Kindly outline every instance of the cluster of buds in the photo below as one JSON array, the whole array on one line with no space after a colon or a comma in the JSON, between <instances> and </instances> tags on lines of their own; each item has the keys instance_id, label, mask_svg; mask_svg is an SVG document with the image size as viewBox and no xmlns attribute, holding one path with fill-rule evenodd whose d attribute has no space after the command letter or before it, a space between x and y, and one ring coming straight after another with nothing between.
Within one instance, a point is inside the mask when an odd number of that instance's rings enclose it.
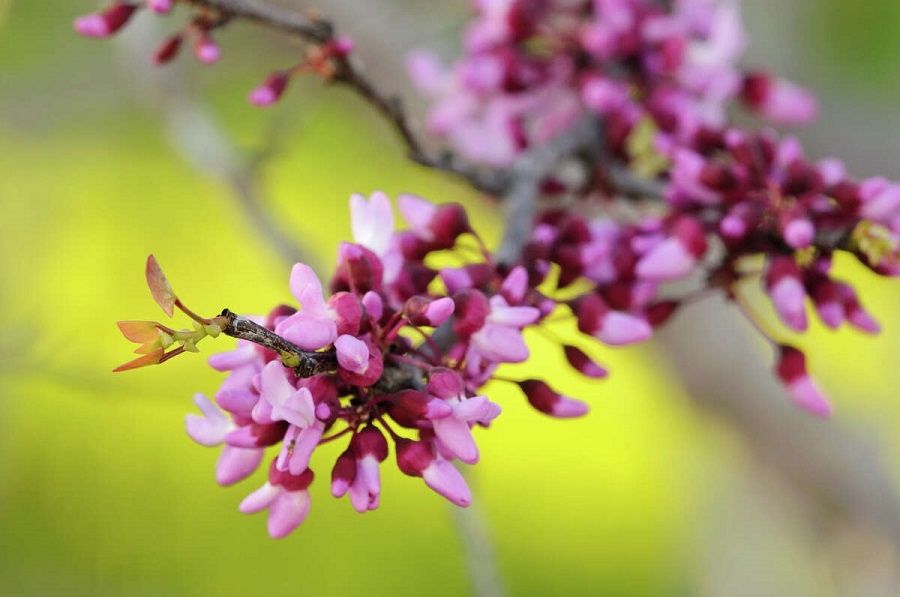
<instances>
[{"instance_id":1,"label":"cluster of buds","mask_svg":"<svg viewBox=\"0 0 900 597\"><path fill-rule=\"evenodd\" d=\"M188 434L203 446L225 445L215 473L219 484L231 484L247 477L261 464L266 447L280 445L266 484L241 503L242 512L269 509L269 534L283 538L304 520L309 508L310 462L317 445L343 438L349 445L333 465L331 491L336 498L348 494L353 507L361 513L378 507L380 496L380 465L393 449L398 467L405 474L422 478L426 485L459 506L469 505L472 496L454 461L473 464L480 459L472 428L489 425L500 413L500 406L478 392L502 363L524 362L530 354L521 330L539 323L561 303L521 266L511 268L495 263L469 224L465 211L457 204L436 206L414 195L401 195L397 203L410 229L395 232L393 208L384 193L376 192L369 199L357 194L350 199L354 242L341 244L328 299L315 272L300 262L291 269L290 289L300 307L278 306L264 318L242 318L227 311L207 319L194 314L175 296L151 255L146 274L153 296L170 316L178 307L198 324L192 337L154 322L121 322L120 327L128 339L143 343L137 352L149 354L118 369L159 363L192 348L199 336L223 334L239 338L237 350L211 356L210 366L229 373L212 400L199 393L194 399L204 416L187 415ZM586 414L587 404L558 393L541 379L514 381L534 408L551 416L567 418ZM594 379L607 373L576 346L564 345L563 350L574 369ZM437 270L428 265L449 251L465 264ZM594 313L598 323L614 319ZM461 242L461 236L475 240L475 246ZM165 352L174 341L183 345Z\"/></svg>"},{"instance_id":2,"label":"cluster of buds","mask_svg":"<svg viewBox=\"0 0 900 597\"><path fill-rule=\"evenodd\" d=\"M191 40L196 59L204 64L213 64L220 59L220 49L211 36L212 30L224 24L227 19L213 11L200 8L179 31L164 40L154 53L152 59L155 64L163 64L175 58L186 39ZM98 13L81 16L75 19L74 26L76 31L85 37L106 38L115 34L127 24L138 10L147 9L158 15L166 15L172 12L176 0L145 0L141 2L114 0L106 9Z\"/></svg>"},{"instance_id":3,"label":"cluster of buds","mask_svg":"<svg viewBox=\"0 0 900 597\"><path fill-rule=\"evenodd\" d=\"M432 133L442 137L468 159L503 168L528 149L548 142L591 113L601 138L597 162L586 164L588 176L565 178L564 171L550 176L542 185L548 200L562 195L576 200L550 202L537 219L522 261L534 279L549 262L559 267L561 285L588 278L595 288L570 302L582 330L612 344L645 338L684 301L716 288L737 301L760 329L765 328L739 295L739 282L761 273L762 287L786 327L802 333L807 327L807 297L824 324L833 328L845 322L865 332L876 332L879 326L863 308L852 286L829 275L834 252L849 251L879 275L900 275L900 185L880 178L858 181L848 176L840 160L809 161L795 138L737 128L729 123L726 110L735 101L772 123L801 124L815 118L816 99L796 84L756 71L743 71L735 65L746 45L736 0L682 0L672 3L635 0L554 1L486 0L475 3L476 17L464 33L464 54L446 71L428 53L414 52L407 63L414 82L435 101L426 123ZM776 372L797 404L818 415L828 414L831 408L812 383L794 384L798 376L808 381L803 354L767 333L777 352ZM685 296L666 299L657 295L662 283L693 276L701 285ZM615 167L652 183L654 194L615 187ZM760 256L766 262L762 272L747 270Z\"/></svg>"},{"instance_id":4,"label":"cluster of buds","mask_svg":"<svg viewBox=\"0 0 900 597\"><path fill-rule=\"evenodd\" d=\"M267 106L277 101L282 95L291 79L302 73L314 73L327 80L333 77L339 65L352 51L354 45L350 39L341 37L308 48L304 60L290 68L272 72L262 84L250 92L247 101L258 106ZM212 31L227 24L231 17L230 13L217 11L202 4L192 7L193 14L180 30L166 38L152 54L153 64L161 65L172 61L178 54L185 40L191 40L196 58L202 63L211 64L218 62L221 53L219 47L212 38ZM75 18L74 29L83 36L95 38L107 38L121 30L139 9L145 8L159 15L171 13L177 0L145 0L141 2L114 0L104 11Z\"/></svg>"}]
</instances>

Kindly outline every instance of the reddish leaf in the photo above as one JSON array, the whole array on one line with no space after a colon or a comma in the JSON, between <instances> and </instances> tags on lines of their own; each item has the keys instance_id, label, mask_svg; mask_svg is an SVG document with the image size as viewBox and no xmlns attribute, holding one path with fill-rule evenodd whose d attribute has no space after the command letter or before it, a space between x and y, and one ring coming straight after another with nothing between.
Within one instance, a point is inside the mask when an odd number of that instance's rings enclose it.
<instances>
[{"instance_id":1,"label":"reddish leaf","mask_svg":"<svg viewBox=\"0 0 900 597\"><path fill-rule=\"evenodd\" d=\"M112 372L117 372L134 369L150 365L159 364L165 352L165 349L160 348L152 353L151 353L128 362L115 368Z\"/></svg>"},{"instance_id":2,"label":"reddish leaf","mask_svg":"<svg viewBox=\"0 0 900 597\"><path fill-rule=\"evenodd\" d=\"M169 317L173 316L175 303L177 298L167 280L154 256L152 254L148 256L145 273L148 285L150 289L154 299L157 303Z\"/></svg>"},{"instance_id":3,"label":"reddish leaf","mask_svg":"<svg viewBox=\"0 0 900 597\"><path fill-rule=\"evenodd\" d=\"M159 336L159 330L155 322L147 321L121 321L116 323L124 336L132 342L141 343L154 342Z\"/></svg>"}]
</instances>

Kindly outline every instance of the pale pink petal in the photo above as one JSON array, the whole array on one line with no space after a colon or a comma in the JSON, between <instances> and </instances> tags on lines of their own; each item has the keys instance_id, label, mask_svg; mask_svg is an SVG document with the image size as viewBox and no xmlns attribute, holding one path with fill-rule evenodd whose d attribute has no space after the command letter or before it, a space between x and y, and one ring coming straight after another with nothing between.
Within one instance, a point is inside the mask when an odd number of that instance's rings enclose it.
<instances>
[{"instance_id":1,"label":"pale pink petal","mask_svg":"<svg viewBox=\"0 0 900 597\"><path fill-rule=\"evenodd\" d=\"M463 507L470 506L472 499L471 492L462 474L448 461L441 459L437 459L424 469L422 476L427 486L457 505Z\"/></svg>"},{"instance_id":2,"label":"pale pink petal","mask_svg":"<svg viewBox=\"0 0 900 597\"><path fill-rule=\"evenodd\" d=\"M280 491L280 489L267 482L262 486L246 497L239 505L240 512L247 514L258 512L269 507L278 495Z\"/></svg>"},{"instance_id":3,"label":"pale pink petal","mask_svg":"<svg viewBox=\"0 0 900 597\"><path fill-rule=\"evenodd\" d=\"M272 538L279 539L287 536L305 520L310 510L310 499L309 492L304 489L299 491L281 491L271 504L267 524L267 530Z\"/></svg>"},{"instance_id":4,"label":"pale pink petal","mask_svg":"<svg viewBox=\"0 0 900 597\"><path fill-rule=\"evenodd\" d=\"M769 294L776 311L785 324L797 331L805 331L808 325L807 321L805 303L806 291L801 281L791 276L785 276L769 289Z\"/></svg>"},{"instance_id":5,"label":"pale pink petal","mask_svg":"<svg viewBox=\"0 0 900 597\"><path fill-rule=\"evenodd\" d=\"M488 320L493 323L504 326L511 326L519 328L535 322L540 316L540 312L536 307L522 306L510 307L505 299L499 295L493 295L490 300L491 311L488 316Z\"/></svg>"},{"instance_id":6,"label":"pale pink petal","mask_svg":"<svg viewBox=\"0 0 900 597\"><path fill-rule=\"evenodd\" d=\"M471 347L478 351L484 359L496 362L518 363L527 360L529 352L519 329L488 323L477 332L471 336Z\"/></svg>"},{"instance_id":7,"label":"pale pink petal","mask_svg":"<svg viewBox=\"0 0 900 597\"><path fill-rule=\"evenodd\" d=\"M432 421L437 438L443 443L444 447L465 463L472 464L476 463L479 458L478 449L467 423L454 417L449 417Z\"/></svg>"},{"instance_id":8,"label":"pale pink petal","mask_svg":"<svg viewBox=\"0 0 900 597\"><path fill-rule=\"evenodd\" d=\"M561 395L552 408L551 415L558 418L573 418L585 415L589 410L588 404L582 401Z\"/></svg>"},{"instance_id":9,"label":"pale pink petal","mask_svg":"<svg viewBox=\"0 0 900 597\"><path fill-rule=\"evenodd\" d=\"M600 328L593 335L602 342L611 346L620 346L648 340L652 334L652 327L642 318L618 311L611 311L603 317Z\"/></svg>"},{"instance_id":10,"label":"pale pink petal","mask_svg":"<svg viewBox=\"0 0 900 597\"><path fill-rule=\"evenodd\" d=\"M388 248L394 231L394 220L393 211L388 197L382 191L374 191L368 201L362 194L355 194L350 197L351 227L354 240L359 244L368 248L378 255L382 255Z\"/></svg>"},{"instance_id":11,"label":"pale pink petal","mask_svg":"<svg viewBox=\"0 0 900 597\"><path fill-rule=\"evenodd\" d=\"M321 284L314 271L306 264L298 263L293 266L291 273L289 285L291 292L305 311L314 311L319 312L324 311L325 303L323 296Z\"/></svg>"},{"instance_id":12,"label":"pale pink petal","mask_svg":"<svg viewBox=\"0 0 900 597\"><path fill-rule=\"evenodd\" d=\"M215 472L216 482L223 486L231 485L251 475L261 464L265 451L259 448L241 448L225 445L217 461Z\"/></svg>"},{"instance_id":13,"label":"pale pink petal","mask_svg":"<svg viewBox=\"0 0 900 597\"><path fill-rule=\"evenodd\" d=\"M338 362L341 367L355 373L364 373L368 367L370 353L366 343L353 336L345 334L337 338L334 343Z\"/></svg>"},{"instance_id":14,"label":"pale pink petal","mask_svg":"<svg viewBox=\"0 0 900 597\"><path fill-rule=\"evenodd\" d=\"M236 427L229 417L222 413L203 393L196 393L193 399L194 403L203 413L202 417L192 413L186 414L185 419L187 433L195 442L208 447L220 445L224 441L226 434Z\"/></svg>"},{"instance_id":15,"label":"pale pink petal","mask_svg":"<svg viewBox=\"0 0 900 597\"><path fill-rule=\"evenodd\" d=\"M304 310L294 314L280 323L276 327L276 333L306 350L317 350L333 343L337 335L337 324L323 311L310 313Z\"/></svg>"},{"instance_id":16,"label":"pale pink petal","mask_svg":"<svg viewBox=\"0 0 900 597\"><path fill-rule=\"evenodd\" d=\"M830 416L832 412L832 407L808 376L800 376L787 384L787 390L791 399L796 405L815 416L824 417Z\"/></svg>"},{"instance_id":17,"label":"pale pink petal","mask_svg":"<svg viewBox=\"0 0 900 597\"><path fill-rule=\"evenodd\" d=\"M290 458L288 470L293 475L299 475L305 471L308 467L311 456L323 434L325 428L324 423L320 421L316 421L314 425L302 430L297 439Z\"/></svg>"},{"instance_id":18,"label":"pale pink petal","mask_svg":"<svg viewBox=\"0 0 900 597\"><path fill-rule=\"evenodd\" d=\"M417 196L409 194L400 194L397 200L399 210L412 231L420 238L429 242L434 239L434 234L430 229L430 225L437 209L433 204Z\"/></svg>"},{"instance_id":19,"label":"pale pink petal","mask_svg":"<svg viewBox=\"0 0 900 597\"><path fill-rule=\"evenodd\" d=\"M644 280L663 281L678 279L690 273L696 263L696 257L690 253L686 247L676 238L670 238L657 245L642 257L638 262L635 270L637 275Z\"/></svg>"}]
</instances>

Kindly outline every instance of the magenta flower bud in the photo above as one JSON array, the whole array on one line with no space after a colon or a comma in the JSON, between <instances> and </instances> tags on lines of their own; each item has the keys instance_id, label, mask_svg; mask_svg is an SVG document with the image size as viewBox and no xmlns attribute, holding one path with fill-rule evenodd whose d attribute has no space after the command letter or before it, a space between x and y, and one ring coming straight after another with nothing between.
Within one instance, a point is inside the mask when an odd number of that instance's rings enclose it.
<instances>
[{"instance_id":1,"label":"magenta flower bud","mask_svg":"<svg viewBox=\"0 0 900 597\"><path fill-rule=\"evenodd\" d=\"M342 58L350 54L353 50L355 46L355 43L350 37L342 36L330 42L327 46L326 50L334 56Z\"/></svg>"},{"instance_id":2,"label":"magenta flower bud","mask_svg":"<svg viewBox=\"0 0 900 597\"><path fill-rule=\"evenodd\" d=\"M363 296L362 301L366 314L376 322L378 322L382 319L384 312L383 301L380 295L373 291L369 291Z\"/></svg>"},{"instance_id":3,"label":"magenta flower bud","mask_svg":"<svg viewBox=\"0 0 900 597\"><path fill-rule=\"evenodd\" d=\"M355 435L351 441L351 447L356 460L356 476L349 489L349 493L352 505L360 513L377 508L380 494L380 470L379 463L384 461L388 454L388 444L382 433L370 425Z\"/></svg>"},{"instance_id":4,"label":"magenta flower bud","mask_svg":"<svg viewBox=\"0 0 900 597\"><path fill-rule=\"evenodd\" d=\"M218 46L206 31L199 31L196 36L193 47L195 55L198 61L204 64L212 64L218 61L220 57L220 50Z\"/></svg>"},{"instance_id":5,"label":"magenta flower bud","mask_svg":"<svg viewBox=\"0 0 900 597\"><path fill-rule=\"evenodd\" d=\"M453 412L452 406L441 400L423 392L415 390L403 390L392 397L391 401L394 406L405 411L413 417L413 424L404 426L416 428L415 419L435 419L444 418L451 415ZM391 413L393 418L396 409L392 409Z\"/></svg>"},{"instance_id":6,"label":"magenta flower bud","mask_svg":"<svg viewBox=\"0 0 900 597\"><path fill-rule=\"evenodd\" d=\"M635 272L641 279L656 281L665 281L680 278L688 274L707 250L707 243L704 229L700 223L692 217L682 216L677 219L670 230L670 237L655 246L642 257L636 265Z\"/></svg>"},{"instance_id":7,"label":"magenta flower bud","mask_svg":"<svg viewBox=\"0 0 900 597\"><path fill-rule=\"evenodd\" d=\"M646 320L653 328L658 327L666 322L674 313L680 305L680 302L675 300L665 300L653 303L644 308L643 313Z\"/></svg>"},{"instance_id":8,"label":"magenta flower bud","mask_svg":"<svg viewBox=\"0 0 900 597\"><path fill-rule=\"evenodd\" d=\"M158 47L153 56L153 64L160 65L169 62L177 55L182 45L183 37L181 34L177 34L168 38Z\"/></svg>"},{"instance_id":9,"label":"magenta flower bud","mask_svg":"<svg viewBox=\"0 0 900 597\"><path fill-rule=\"evenodd\" d=\"M840 291L838 284L827 278L823 278L816 281L812 288L811 295L815 305L818 316L823 323L830 328L834 329L840 326L845 320L845 311Z\"/></svg>"},{"instance_id":10,"label":"magenta flower bud","mask_svg":"<svg viewBox=\"0 0 900 597\"><path fill-rule=\"evenodd\" d=\"M807 373L805 355L799 350L791 346L781 345L779 359L776 369L776 374L784 384L792 401L799 407L816 416L827 417L831 414L832 408L826 399L818 389Z\"/></svg>"},{"instance_id":11,"label":"magenta flower bud","mask_svg":"<svg viewBox=\"0 0 900 597\"><path fill-rule=\"evenodd\" d=\"M801 332L807 329L807 321L805 305L806 291L803 282L803 274L792 257L780 256L771 259L764 277L765 288L780 318L787 326L796 331Z\"/></svg>"},{"instance_id":12,"label":"magenta flower bud","mask_svg":"<svg viewBox=\"0 0 900 597\"><path fill-rule=\"evenodd\" d=\"M416 477L421 477L423 472L436 458L432 447L428 442L422 441L415 441L403 438L397 438L395 441L396 457L398 467L405 475Z\"/></svg>"},{"instance_id":13,"label":"magenta flower bud","mask_svg":"<svg viewBox=\"0 0 900 597\"><path fill-rule=\"evenodd\" d=\"M779 217L779 225L781 233L786 243L791 247L795 249L803 249L808 247L813 243L815 236L815 228L813 223L802 208L796 207L781 213Z\"/></svg>"},{"instance_id":14,"label":"magenta flower bud","mask_svg":"<svg viewBox=\"0 0 900 597\"><path fill-rule=\"evenodd\" d=\"M405 474L416 477L422 477L428 487L458 506L465 507L471 504L471 493L463 477L451 463L436 456L433 448L427 441L416 441L400 438L396 440L396 453L398 468Z\"/></svg>"},{"instance_id":15,"label":"magenta flower bud","mask_svg":"<svg viewBox=\"0 0 900 597\"><path fill-rule=\"evenodd\" d=\"M285 90L290 79L290 73L286 71L277 71L270 74L268 78L260 85L251 91L248 97L248 101L255 106L263 107L275 103L282 95Z\"/></svg>"},{"instance_id":16,"label":"magenta flower bud","mask_svg":"<svg viewBox=\"0 0 900 597\"><path fill-rule=\"evenodd\" d=\"M154 12L160 14L164 14L168 13L172 10L173 6L173 0L146 0L147 7Z\"/></svg>"},{"instance_id":17,"label":"magenta flower bud","mask_svg":"<svg viewBox=\"0 0 900 597\"><path fill-rule=\"evenodd\" d=\"M449 248L454 245L457 237L471 230L465 210L461 205L453 203L436 206L421 198L410 194L400 194L398 198L398 206L402 215L409 225L411 230L422 240L432 243L439 249Z\"/></svg>"},{"instance_id":18,"label":"magenta flower bud","mask_svg":"<svg viewBox=\"0 0 900 597\"><path fill-rule=\"evenodd\" d=\"M456 306L455 318L453 322L453 331L461 338L465 340L483 327L491 309L489 300L483 293L477 290L467 290L454 295L454 302Z\"/></svg>"},{"instance_id":19,"label":"magenta flower bud","mask_svg":"<svg viewBox=\"0 0 900 597\"><path fill-rule=\"evenodd\" d=\"M741 97L748 106L762 117L777 123L792 125L804 124L814 119L818 112L818 104L816 98L807 90L789 81L773 78L763 73L749 73L744 79Z\"/></svg>"},{"instance_id":20,"label":"magenta flower bud","mask_svg":"<svg viewBox=\"0 0 900 597\"><path fill-rule=\"evenodd\" d=\"M338 334L342 334L358 335L363 315L363 306L360 300L356 295L345 292L338 292L329 298L326 304L326 310L335 322Z\"/></svg>"},{"instance_id":21,"label":"magenta flower bud","mask_svg":"<svg viewBox=\"0 0 900 597\"><path fill-rule=\"evenodd\" d=\"M335 278L332 283L332 290L351 290L359 295L372 290L377 290L381 287L384 273L384 268L381 261L375 253L363 246L345 242L341 242L338 249L338 263Z\"/></svg>"},{"instance_id":22,"label":"magenta flower bud","mask_svg":"<svg viewBox=\"0 0 900 597\"><path fill-rule=\"evenodd\" d=\"M253 422L238 428L230 432L226 435L224 440L227 445L243 448L261 448L275 445L280 442L284 438L288 423L283 421L279 421L274 423L264 424Z\"/></svg>"},{"instance_id":23,"label":"magenta flower bud","mask_svg":"<svg viewBox=\"0 0 900 597\"><path fill-rule=\"evenodd\" d=\"M900 185L879 177L865 180L859 185L859 197L862 203L860 210L861 217L886 225L891 225L894 218L900 215Z\"/></svg>"},{"instance_id":24,"label":"magenta flower bud","mask_svg":"<svg viewBox=\"0 0 900 597\"><path fill-rule=\"evenodd\" d=\"M335 340L334 344L339 365L344 368L355 373L364 373L368 367L369 359L369 351L365 342L349 335L342 335Z\"/></svg>"},{"instance_id":25,"label":"magenta flower bud","mask_svg":"<svg viewBox=\"0 0 900 597\"><path fill-rule=\"evenodd\" d=\"M403 309L404 314L409 320L412 325L420 326L438 327L452 315L455 309L455 305L453 299L446 297L435 300L420 296L415 296L408 299Z\"/></svg>"},{"instance_id":26,"label":"magenta flower bud","mask_svg":"<svg viewBox=\"0 0 900 597\"><path fill-rule=\"evenodd\" d=\"M862 331L874 334L879 333L881 328L878 322L861 306L856 293L850 285L843 283L838 283L838 291L849 323L858 329Z\"/></svg>"},{"instance_id":27,"label":"magenta flower bud","mask_svg":"<svg viewBox=\"0 0 900 597\"><path fill-rule=\"evenodd\" d=\"M629 92L625 86L608 78L597 76L590 76L581 88L581 99L587 107L601 115L607 114L618 109L629 100Z\"/></svg>"},{"instance_id":28,"label":"magenta flower bud","mask_svg":"<svg viewBox=\"0 0 900 597\"><path fill-rule=\"evenodd\" d=\"M74 28L80 34L87 37L104 38L116 33L128 22L138 8L137 4L123 3L115 3L102 13L87 15L76 18L74 22Z\"/></svg>"},{"instance_id":29,"label":"magenta flower bud","mask_svg":"<svg viewBox=\"0 0 900 597\"><path fill-rule=\"evenodd\" d=\"M442 367L437 367L431 370L426 390L431 394L441 399L447 400L463 396L465 392L465 384L459 373L450 369Z\"/></svg>"},{"instance_id":30,"label":"magenta flower bud","mask_svg":"<svg viewBox=\"0 0 900 597\"><path fill-rule=\"evenodd\" d=\"M720 222L719 231L725 241L730 241L737 242L744 239L751 231L753 231L761 220L762 216L760 209L755 205L749 202L744 202L734 205Z\"/></svg>"},{"instance_id":31,"label":"magenta flower bud","mask_svg":"<svg viewBox=\"0 0 900 597\"><path fill-rule=\"evenodd\" d=\"M575 300L572 307L578 319L578 329L583 333L588 334L611 346L620 346L643 341L649 338L652 334L652 328L644 318L623 312L611 310L601 297L595 293L590 293Z\"/></svg>"},{"instance_id":32,"label":"magenta flower bud","mask_svg":"<svg viewBox=\"0 0 900 597\"><path fill-rule=\"evenodd\" d=\"M355 479L356 475L356 460L353 454L353 449L348 447L337 459L332 470L332 479L331 490L332 494L336 499L344 496Z\"/></svg>"},{"instance_id":33,"label":"magenta flower bud","mask_svg":"<svg viewBox=\"0 0 900 597\"><path fill-rule=\"evenodd\" d=\"M563 349L567 360L571 366L585 376L590 378L597 379L605 378L608 374L608 371L594 361L585 353L577 347L572 345L563 345Z\"/></svg>"},{"instance_id":34,"label":"magenta flower bud","mask_svg":"<svg viewBox=\"0 0 900 597\"><path fill-rule=\"evenodd\" d=\"M243 513L254 513L269 508L267 527L270 536L277 539L285 537L298 527L305 520L310 508L310 501L307 489L314 477L312 471L306 470L300 475L292 475L276 470L274 463L270 469L269 481L248 496L240 503L239 510Z\"/></svg>"},{"instance_id":35,"label":"magenta flower bud","mask_svg":"<svg viewBox=\"0 0 900 597\"><path fill-rule=\"evenodd\" d=\"M522 302L528 290L528 283L529 279L527 270L523 266L518 266L512 269L504 280L500 289L500 293L506 300L509 304L518 304Z\"/></svg>"},{"instance_id":36,"label":"magenta flower bud","mask_svg":"<svg viewBox=\"0 0 900 597\"><path fill-rule=\"evenodd\" d=\"M384 365L381 351L370 341L362 341L357 338L347 335L338 338L335 342L335 346L339 365L338 374L341 380L352 385L363 387L372 385L377 382L383 372Z\"/></svg>"},{"instance_id":37,"label":"magenta flower bud","mask_svg":"<svg viewBox=\"0 0 900 597\"><path fill-rule=\"evenodd\" d=\"M571 418L585 415L589 409L588 405L581 401L566 397L554 391L543 381L535 379L529 379L517 383L525 394L530 404L537 410L545 414L559 418Z\"/></svg>"}]
</instances>

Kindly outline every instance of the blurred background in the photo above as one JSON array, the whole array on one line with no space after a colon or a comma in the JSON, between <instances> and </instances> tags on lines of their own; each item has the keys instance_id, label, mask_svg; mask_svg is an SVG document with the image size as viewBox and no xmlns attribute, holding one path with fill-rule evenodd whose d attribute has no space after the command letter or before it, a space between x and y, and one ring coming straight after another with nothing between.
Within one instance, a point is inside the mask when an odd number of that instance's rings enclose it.
<instances>
[{"instance_id":1,"label":"blurred background","mask_svg":"<svg viewBox=\"0 0 900 597\"><path fill-rule=\"evenodd\" d=\"M205 355L232 348L231 339L202 342L200 355L181 356L165 366L112 375L134 348L118 334L114 321L161 317L143 282L143 260L153 251L179 295L199 313L262 313L278 302L290 302L287 255L299 245L327 272L339 240L350 237L346 200L352 192L413 192L437 201L464 201L478 227L496 241L499 213L462 185L407 163L391 130L354 96L311 79L294 86L278 107L263 111L246 105L246 94L272 70L295 64L301 47L246 24L235 24L217 36L224 55L218 67L197 67L188 54L162 72L147 66L155 44L182 21L141 16L111 43L81 39L70 28L73 17L97 9L95 1L0 0L0 539L0 595L138 595L300 593L311 595L462 595L470 591L467 557L473 542L495 555L501 583L510 595L729 596L887 596L900 594L900 519L895 490L900 477L900 362L900 285L871 275L849 261L837 263L886 330L877 338L816 328L796 342L808 349L811 367L837 408L832 421L814 421L795 411L770 376L771 354L731 310L714 299L685 312L652 345L616 351L593 347L592 354L613 370L610 379L592 385L569 375L560 354L537 336L528 339L542 372L561 390L590 401L593 413L581 420L555 421L534 412L518 394L499 384L487 390L505 409L492 429L476 431L483 460L469 471L478 510L461 515L417 481L386 465L382 507L363 516L330 497L327 480L334 449L316 455L312 513L300 529L283 542L267 538L264 515L241 516L236 505L264 480L264 473L224 490L212 478L217 452L194 445L182 430L194 391L212 394L223 377L204 365ZM811 156L843 156L855 174L899 178L900 5L892 0L806 0L789 3L756 0L743 8L752 43L747 60L819 90L823 116L803 137ZM451 57L466 16L464 2L323 1L315 5L352 37L381 87L410 93L400 69L403 50L429 46Z\"/></svg>"}]
</instances>

